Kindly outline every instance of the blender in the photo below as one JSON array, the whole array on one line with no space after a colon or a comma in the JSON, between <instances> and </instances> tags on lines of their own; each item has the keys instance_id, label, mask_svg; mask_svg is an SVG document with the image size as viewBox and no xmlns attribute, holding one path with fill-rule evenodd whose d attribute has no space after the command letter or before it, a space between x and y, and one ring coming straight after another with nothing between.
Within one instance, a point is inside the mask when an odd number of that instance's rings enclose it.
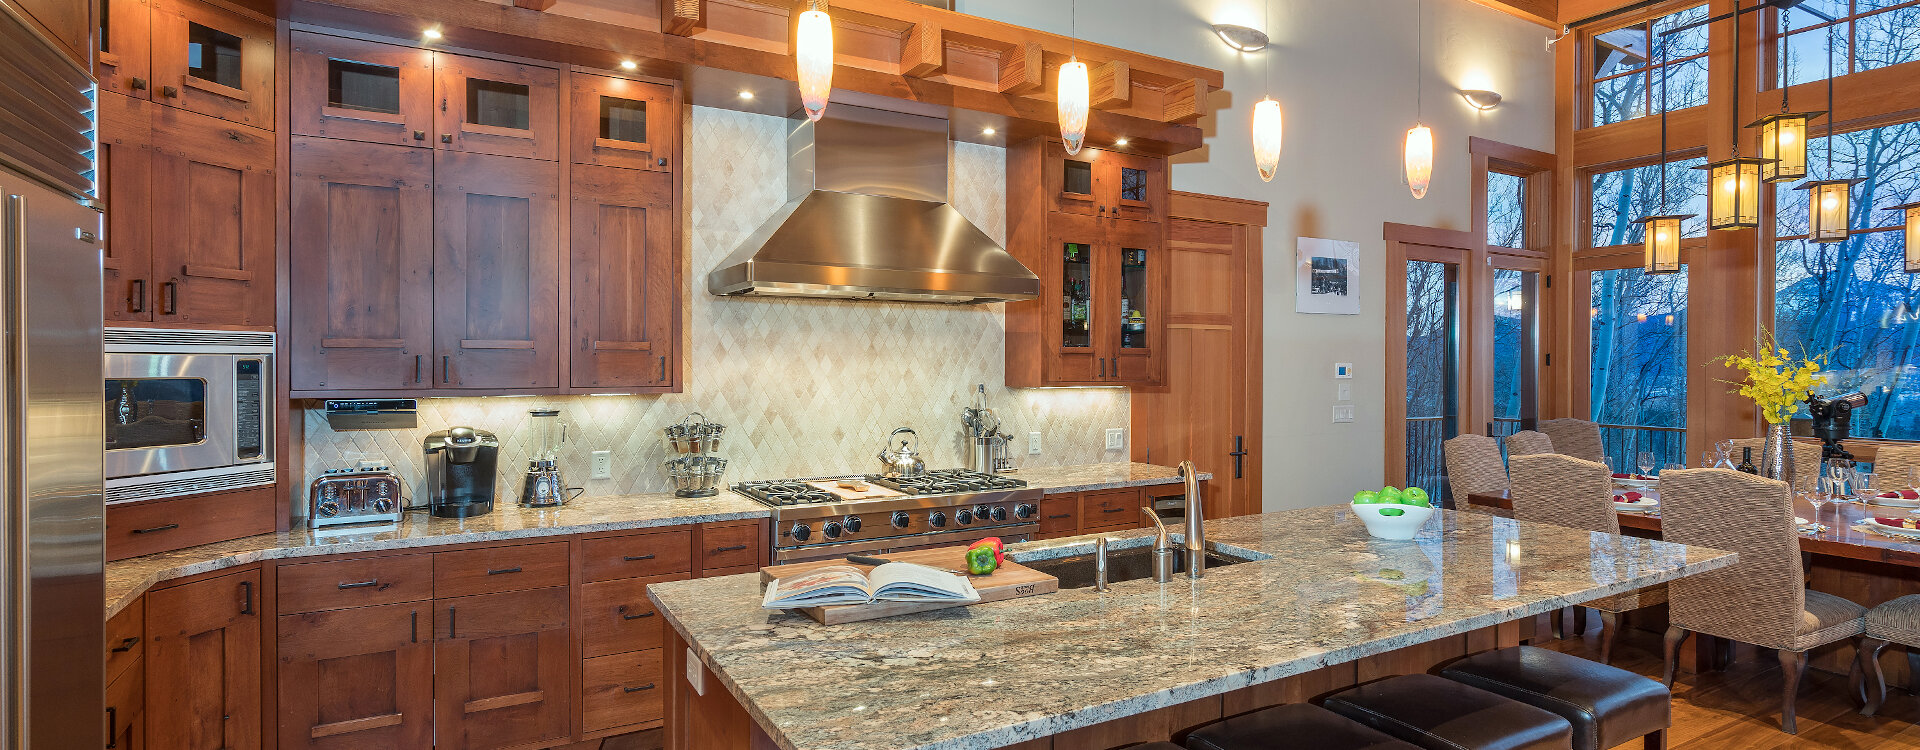
<instances>
[{"instance_id":1,"label":"blender","mask_svg":"<svg viewBox=\"0 0 1920 750\"><path fill-rule=\"evenodd\" d=\"M533 447L528 469L523 482L520 504L525 507L550 507L562 505L570 498L557 463L558 454L566 438L566 428L557 409L531 409L529 426L534 437Z\"/></svg>"}]
</instances>

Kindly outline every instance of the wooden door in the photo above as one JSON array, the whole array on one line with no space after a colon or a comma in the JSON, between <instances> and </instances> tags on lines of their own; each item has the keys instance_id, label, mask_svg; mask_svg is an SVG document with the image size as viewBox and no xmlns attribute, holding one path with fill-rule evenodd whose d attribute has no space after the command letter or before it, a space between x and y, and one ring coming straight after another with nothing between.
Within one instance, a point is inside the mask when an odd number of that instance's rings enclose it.
<instances>
[{"instance_id":1,"label":"wooden door","mask_svg":"<svg viewBox=\"0 0 1920 750\"><path fill-rule=\"evenodd\" d=\"M1096 214L1111 219L1154 222L1162 221L1166 214L1167 186L1164 158L1108 151L1101 154L1096 172L1096 195L1105 212Z\"/></svg>"},{"instance_id":2,"label":"wooden door","mask_svg":"<svg viewBox=\"0 0 1920 750\"><path fill-rule=\"evenodd\" d=\"M150 99L152 86L150 34L151 26L149 0L100 0L98 7L100 13L95 70L100 91L117 93L141 99Z\"/></svg>"},{"instance_id":3,"label":"wooden door","mask_svg":"<svg viewBox=\"0 0 1920 750\"><path fill-rule=\"evenodd\" d=\"M151 47L153 100L169 106L269 130L274 129L274 32L270 22L194 0L153 0Z\"/></svg>"},{"instance_id":4,"label":"wooden door","mask_svg":"<svg viewBox=\"0 0 1920 750\"><path fill-rule=\"evenodd\" d=\"M680 114L675 86L667 84L576 73L570 76L571 137L570 154L575 163L669 172L679 168Z\"/></svg>"},{"instance_id":5,"label":"wooden door","mask_svg":"<svg viewBox=\"0 0 1920 750\"><path fill-rule=\"evenodd\" d=\"M1465 432L1478 432L1481 419L1473 397L1474 342L1480 333L1471 309L1478 300L1492 298L1483 293L1484 242L1468 233L1389 225L1387 262L1386 433L1386 483L1395 486L1419 486L1444 503L1451 501L1442 448L1444 441Z\"/></svg>"},{"instance_id":6,"label":"wooden door","mask_svg":"<svg viewBox=\"0 0 1920 750\"><path fill-rule=\"evenodd\" d=\"M1057 213L1049 218L1049 239L1043 251L1046 264L1037 272L1042 278L1042 308L1054 312L1044 317L1042 327L1044 385L1097 384L1103 380L1104 357L1099 354L1102 316L1113 317L1101 307L1099 260L1101 249L1106 246L1107 236L1099 221L1091 217Z\"/></svg>"},{"instance_id":7,"label":"wooden door","mask_svg":"<svg viewBox=\"0 0 1920 750\"><path fill-rule=\"evenodd\" d=\"M425 748L433 745L433 608L430 602L416 602L279 616L277 632L278 688L278 750L298 748Z\"/></svg>"},{"instance_id":8,"label":"wooden door","mask_svg":"<svg viewBox=\"0 0 1920 750\"><path fill-rule=\"evenodd\" d=\"M105 321L145 322L153 319L155 285L151 281L152 257L152 232L150 207L152 170L151 111L153 105L142 100L105 91L99 95L98 110L99 131L97 152L98 194L106 198L105 236L103 266Z\"/></svg>"},{"instance_id":9,"label":"wooden door","mask_svg":"<svg viewBox=\"0 0 1920 750\"><path fill-rule=\"evenodd\" d=\"M435 600L436 680L436 746L448 750L480 750L562 739L571 734L573 678L579 661L569 626L569 591L565 586L505 593Z\"/></svg>"},{"instance_id":10,"label":"wooden door","mask_svg":"<svg viewBox=\"0 0 1920 750\"><path fill-rule=\"evenodd\" d=\"M676 382L679 370L678 335L680 328L680 261L672 174L583 165L572 171L570 255L571 282L571 384L578 388L668 388Z\"/></svg>"},{"instance_id":11,"label":"wooden door","mask_svg":"<svg viewBox=\"0 0 1920 750\"><path fill-rule=\"evenodd\" d=\"M1096 149L1084 148L1076 154L1068 155L1058 141L1046 141L1041 148L1046 195L1053 212L1091 216L1105 216L1104 205L1098 194L1099 182L1097 161L1102 152Z\"/></svg>"},{"instance_id":12,"label":"wooden door","mask_svg":"<svg viewBox=\"0 0 1920 750\"><path fill-rule=\"evenodd\" d=\"M1168 270L1162 223L1116 222L1110 229L1110 243L1101 249L1105 295L1096 295L1096 304L1105 305L1112 313L1100 315L1101 325L1096 333L1103 339L1099 352L1107 358L1107 382L1148 387L1165 382L1166 308L1169 303Z\"/></svg>"},{"instance_id":13,"label":"wooden door","mask_svg":"<svg viewBox=\"0 0 1920 750\"><path fill-rule=\"evenodd\" d=\"M434 128L433 51L294 31L291 59L292 131L296 134L406 146L431 147L427 134Z\"/></svg>"},{"instance_id":14,"label":"wooden door","mask_svg":"<svg viewBox=\"0 0 1920 750\"><path fill-rule=\"evenodd\" d=\"M473 154L441 152L436 157L434 294L436 347L440 360L437 387L481 389L553 388L559 385L560 340L558 164L548 162Z\"/></svg>"},{"instance_id":15,"label":"wooden door","mask_svg":"<svg viewBox=\"0 0 1920 750\"><path fill-rule=\"evenodd\" d=\"M449 151L551 160L558 159L559 121L559 78L556 70L528 65L439 53L435 54L437 148Z\"/></svg>"},{"instance_id":16,"label":"wooden door","mask_svg":"<svg viewBox=\"0 0 1920 750\"><path fill-rule=\"evenodd\" d=\"M155 108L153 115L154 157L151 197L154 279L159 285L154 321L201 325L268 327L274 324L274 240L277 196L272 133L177 109Z\"/></svg>"},{"instance_id":17,"label":"wooden door","mask_svg":"<svg viewBox=\"0 0 1920 750\"><path fill-rule=\"evenodd\" d=\"M415 388L429 388L433 374L433 154L428 150L296 136L292 141L292 178L289 348L292 388L297 391Z\"/></svg>"},{"instance_id":18,"label":"wooden door","mask_svg":"<svg viewBox=\"0 0 1920 750\"><path fill-rule=\"evenodd\" d=\"M260 572L254 569L163 589L147 595L147 674L146 731L153 747L174 750L247 750L261 747Z\"/></svg>"},{"instance_id":19,"label":"wooden door","mask_svg":"<svg viewBox=\"0 0 1920 750\"><path fill-rule=\"evenodd\" d=\"M1260 512L1261 442L1261 275L1260 238L1266 211L1265 203L1181 193L1173 197L1164 257L1170 292L1165 298L1165 341L1160 353L1167 366L1165 387L1133 391L1132 459L1169 466L1187 459L1214 477L1203 488L1204 512L1209 518Z\"/></svg>"}]
</instances>

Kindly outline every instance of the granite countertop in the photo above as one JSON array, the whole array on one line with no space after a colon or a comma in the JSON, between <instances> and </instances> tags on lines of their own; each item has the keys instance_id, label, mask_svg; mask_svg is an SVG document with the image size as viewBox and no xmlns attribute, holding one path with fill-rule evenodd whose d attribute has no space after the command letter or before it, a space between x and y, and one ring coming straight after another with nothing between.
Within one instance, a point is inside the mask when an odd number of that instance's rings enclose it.
<instances>
[{"instance_id":1,"label":"granite countertop","mask_svg":"<svg viewBox=\"0 0 1920 750\"><path fill-rule=\"evenodd\" d=\"M944 750L996 748L1208 696L1730 565L1733 553L1466 513L1443 512L1411 543L1373 540L1345 504L1208 521L1209 545L1260 560L1209 570L1203 580L1118 582L1105 595L1089 589L835 626L821 626L801 615L760 610L757 576L734 576L652 585L649 596L721 683L707 688L729 690L782 749L793 750ZM1089 552L1091 536L1012 545L1010 558L1028 560ZM1147 545L1146 531L1134 531L1115 548Z\"/></svg>"},{"instance_id":2,"label":"granite countertop","mask_svg":"<svg viewBox=\"0 0 1920 750\"><path fill-rule=\"evenodd\" d=\"M307 528L248 537L108 563L105 568L105 616L110 618L157 582L269 560L422 547L769 517L766 505L724 490L715 497L689 499L663 493L582 497L554 510L520 508L507 499L497 502L495 512L466 520L432 518L424 512L407 512L399 526L360 532L345 530L316 534ZM1029 468L1013 476L1051 493L1179 483L1176 469L1134 462L1061 467Z\"/></svg>"}]
</instances>

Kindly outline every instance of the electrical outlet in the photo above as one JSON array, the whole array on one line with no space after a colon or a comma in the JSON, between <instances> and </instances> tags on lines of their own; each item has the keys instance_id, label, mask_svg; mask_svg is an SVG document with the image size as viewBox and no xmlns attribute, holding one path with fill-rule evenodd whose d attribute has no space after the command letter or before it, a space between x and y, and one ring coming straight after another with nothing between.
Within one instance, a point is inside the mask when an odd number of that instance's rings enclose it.
<instances>
[{"instance_id":1,"label":"electrical outlet","mask_svg":"<svg viewBox=\"0 0 1920 750\"><path fill-rule=\"evenodd\" d=\"M1028 432L1027 453L1030 455L1036 455L1042 452L1041 432Z\"/></svg>"},{"instance_id":2,"label":"electrical outlet","mask_svg":"<svg viewBox=\"0 0 1920 750\"><path fill-rule=\"evenodd\" d=\"M611 452L607 450L592 451L591 472L590 479L602 480L611 478Z\"/></svg>"},{"instance_id":3,"label":"electrical outlet","mask_svg":"<svg viewBox=\"0 0 1920 750\"><path fill-rule=\"evenodd\" d=\"M704 696L705 682L704 677L705 671L702 663L690 647L686 651L685 668L685 677L689 686L698 695Z\"/></svg>"},{"instance_id":4,"label":"electrical outlet","mask_svg":"<svg viewBox=\"0 0 1920 750\"><path fill-rule=\"evenodd\" d=\"M1124 449L1125 445L1125 432L1123 428L1109 428L1105 430L1105 449L1111 451L1116 451Z\"/></svg>"},{"instance_id":5,"label":"electrical outlet","mask_svg":"<svg viewBox=\"0 0 1920 750\"><path fill-rule=\"evenodd\" d=\"M1336 389L1336 401L1352 401L1352 383L1338 383Z\"/></svg>"},{"instance_id":6,"label":"electrical outlet","mask_svg":"<svg viewBox=\"0 0 1920 750\"><path fill-rule=\"evenodd\" d=\"M1333 405L1332 423L1352 423L1355 419L1353 405Z\"/></svg>"}]
</instances>

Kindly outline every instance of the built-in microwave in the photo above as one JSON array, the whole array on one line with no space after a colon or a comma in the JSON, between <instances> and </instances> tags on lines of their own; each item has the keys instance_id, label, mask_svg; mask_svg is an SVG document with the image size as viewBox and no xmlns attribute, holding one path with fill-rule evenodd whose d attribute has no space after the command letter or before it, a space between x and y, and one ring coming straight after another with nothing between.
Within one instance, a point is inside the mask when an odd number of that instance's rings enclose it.
<instances>
[{"instance_id":1,"label":"built-in microwave","mask_svg":"<svg viewBox=\"0 0 1920 750\"><path fill-rule=\"evenodd\" d=\"M107 503L189 495L274 483L274 333L268 332L109 328L104 333L104 392L105 436L103 469Z\"/></svg>"}]
</instances>

